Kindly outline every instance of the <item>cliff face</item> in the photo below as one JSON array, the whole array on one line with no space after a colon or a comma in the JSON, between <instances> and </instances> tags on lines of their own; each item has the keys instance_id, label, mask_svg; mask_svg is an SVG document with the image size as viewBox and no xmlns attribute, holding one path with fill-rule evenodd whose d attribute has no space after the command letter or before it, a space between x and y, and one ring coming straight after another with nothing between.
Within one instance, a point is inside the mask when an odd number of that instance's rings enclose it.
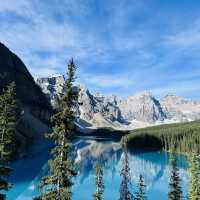
<instances>
[{"instance_id":1,"label":"cliff face","mask_svg":"<svg viewBox=\"0 0 200 200\"><path fill-rule=\"evenodd\" d=\"M54 75L54 76L43 78L35 78L35 80L39 86L40 86L42 90L46 95L47 97L50 101L53 106L55 105L55 103L57 96L62 95L63 91L63 86L65 82L65 79L63 75Z\"/></svg>"},{"instance_id":2,"label":"cliff face","mask_svg":"<svg viewBox=\"0 0 200 200\"><path fill-rule=\"evenodd\" d=\"M172 94L169 94L165 96L160 101L164 111L165 112L168 119L174 119L177 121L182 121L180 122L188 121L192 121L200 119L200 102L198 101L194 101L180 97L177 96Z\"/></svg>"},{"instance_id":3,"label":"cliff face","mask_svg":"<svg viewBox=\"0 0 200 200\"><path fill-rule=\"evenodd\" d=\"M164 113L159 101L150 93L148 92L145 92L129 97L126 99L119 102L119 107L121 111L124 118L129 121L136 120L153 123L153 122L158 121L164 121L162 120L166 119L166 114Z\"/></svg>"},{"instance_id":4,"label":"cliff face","mask_svg":"<svg viewBox=\"0 0 200 200\"><path fill-rule=\"evenodd\" d=\"M125 129L129 126L129 129L143 127L155 124L189 121L200 119L200 102L196 102L178 97L174 95L167 95L159 101L149 92L144 92L131 96L127 98L122 98L114 95L110 96L106 96L99 94L93 95L87 88L83 86L79 86L79 108L78 106L79 119L90 124L90 126L103 127L113 127L118 128ZM37 82L41 87L44 92L50 98L53 105L56 97L62 94L62 90L64 82L64 77L61 75L56 75L51 77L45 78L38 78Z\"/></svg>"},{"instance_id":5,"label":"cliff face","mask_svg":"<svg viewBox=\"0 0 200 200\"><path fill-rule=\"evenodd\" d=\"M114 122L117 121L117 122L121 122L123 121L120 110L117 104L117 100L115 96L110 96L106 97L102 95L98 94L99 95L92 95L86 87L80 86L79 97L79 104L80 118L84 119L88 121L93 120L96 118L100 117L100 116L106 120Z\"/></svg>"},{"instance_id":6,"label":"cliff face","mask_svg":"<svg viewBox=\"0 0 200 200\"><path fill-rule=\"evenodd\" d=\"M47 113L45 114L50 108L50 106L45 95L42 91L40 87L36 84L33 78L20 58L13 53L5 46L1 43L0 44L0 94L2 90L6 86L13 81L15 82L16 86L16 90L17 98L22 105L24 106L28 106L33 113L38 117L42 118L47 119Z\"/></svg>"},{"instance_id":7,"label":"cliff face","mask_svg":"<svg viewBox=\"0 0 200 200\"><path fill-rule=\"evenodd\" d=\"M16 85L16 89L17 101L21 111L20 116L18 117L16 134L15 137L17 145L17 151L20 153L25 152L25 150L33 140L34 138L43 137L44 133L50 129L46 126L44 122L48 122L50 117L51 111L51 107L49 102L39 86L35 82L33 78L20 58L10 51L7 47L0 43L0 95L4 87L14 81Z\"/></svg>"},{"instance_id":8,"label":"cliff face","mask_svg":"<svg viewBox=\"0 0 200 200\"><path fill-rule=\"evenodd\" d=\"M83 86L79 86L79 108L80 118L89 121L98 121L97 117L111 122L126 123L132 122L130 121L135 120L146 122L162 121L167 117L163 111L159 101L155 99L151 93L145 92L126 98L128 99L123 99L119 97L113 95L109 96L105 96L100 94L93 95L87 88ZM54 76L46 78L38 78L37 82L41 87L42 89L53 102L56 95L62 94L62 89L64 82L64 77L61 75L57 76Z\"/></svg>"}]
</instances>

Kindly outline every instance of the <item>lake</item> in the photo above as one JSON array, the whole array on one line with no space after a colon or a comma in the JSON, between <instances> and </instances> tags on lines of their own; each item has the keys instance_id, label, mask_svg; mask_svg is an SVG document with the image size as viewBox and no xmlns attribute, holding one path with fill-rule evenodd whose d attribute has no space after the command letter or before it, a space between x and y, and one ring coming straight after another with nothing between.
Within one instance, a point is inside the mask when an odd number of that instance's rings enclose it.
<instances>
[{"instance_id":1,"label":"lake","mask_svg":"<svg viewBox=\"0 0 200 200\"><path fill-rule=\"evenodd\" d=\"M85 140L81 139L75 142L75 147L74 152L78 175L74 181L73 192L73 200L92 200L92 195L95 191L95 171L94 169L97 163L101 162L104 172L104 181L105 187L104 200L119 199L119 189L121 181L120 172L122 165L123 155L120 144L117 142L107 141ZM170 153L160 152L137 152L133 153L129 153L129 163L131 170L132 187L131 189L133 193L136 191L136 187L140 173L144 176L144 179L147 186L146 190L149 200L166 200L169 188L168 185L170 169L169 161L170 157ZM45 175L47 168L47 161L49 157L49 144L45 142L41 142L34 145L30 156L21 160L15 162L12 166L14 170L10 178L10 182L14 183L14 187L8 192L8 200L27 200L31 199L38 194L37 186L40 178ZM185 157L181 155L177 155L178 161L178 165L182 182L181 183L185 197L188 187L188 182L187 161Z\"/></svg>"}]
</instances>

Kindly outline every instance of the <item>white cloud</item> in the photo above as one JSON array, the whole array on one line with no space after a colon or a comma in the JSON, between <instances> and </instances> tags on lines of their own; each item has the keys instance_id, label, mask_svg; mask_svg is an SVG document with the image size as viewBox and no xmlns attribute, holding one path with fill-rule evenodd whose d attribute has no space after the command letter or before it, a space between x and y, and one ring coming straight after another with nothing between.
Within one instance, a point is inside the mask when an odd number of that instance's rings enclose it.
<instances>
[{"instance_id":1,"label":"white cloud","mask_svg":"<svg viewBox=\"0 0 200 200\"><path fill-rule=\"evenodd\" d=\"M198 80L194 80L196 81L187 81L177 82L172 84L172 83L167 84L166 86L154 88L150 90L156 95L161 96L162 96L168 93L171 93L180 95L184 95L191 96L189 95L196 93L197 95L200 91L200 81Z\"/></svg>"},{"instance_id":2,"label":"white cloud","mask_svg":"<svg viewBox=\"0 0 200 200\"><path fill-rule=\"evenodd\" d=\"M0 10L3 12L11 11L17 14L23 15L23 9L29 13L30 9L31 17L27 22L20 21L17 23L11 25L5 22L1 21L0 40L25 61L25 63L33 73L37 72L40 73L41 67L43 72L50 73L55 70L55 68L63 67L63 62L70 57L74 57L79 60L85 60L91 57L90 61L97 59L105 56L106 47L104 43L92 33L83 31L72 23L68 18L68 13L63 12L70 9L76 9L72 12L79 11L83 14L87 14L87 9L77 3L73 3L73 1L66 1L63 6L64 10L58 10L66 17L64 23L59 23L54 19L53 14L54 10L44 10L36 9L34 5L29 1L25 1L21 0L17 3L10 1L7 3L0 3ZM39 52L45 52L54 54L54 58L50 57L48 62L45 58L40 58Z\"/></svg>"},{"instance_id":3,"label":"white cloud","mask_svg":"<svg viewBox=\"0 0 200 200\"><path fill-rule=\"evenodd\" d=\"M56 59L55 57L51 57L45 58L47 59L40 57L36 56L32 55L34 56L28 56L30 57L26 60L25 58L25 63L28 63L30 67L31 66L35 66L29 68L32 75L34 76L38 76L42 77L43 76L45 77L50 75L53 74L59 73L61 67L66 66L66 63L60 61L65 60L63 59Z\"/></svg>"},{"instance_id":4,"label":"white cloud","mask_svg":"<svg viewBox=\"0 0 200 200\"><path fill-rule=\"evenodd\" d=\"M54 68L52 68L42 67L36 70L33 70L32 73L33 77L49 77L49 75L57 74L58 72L58 70Z\"/></svg>"},{"instance_id":5,"label":"white cloud","mask_svg":"<svg viewBox=\"0 0 200 200\"><path fill-rule=\"evenodd\" d=\"M159 87L155 89L156 93L160 93L159 90L169 91L171 88L162 83L175 79L188 78L190 74L177 74L182 77L177 77L170 72L171 68L176 67L175 63L183 58L183 49L187 53L191 55L200 47L200 21L186 26L186 28L181 30L178 27L176 31L171 31L171 27L167 25L166 29L169 28L166 34L160 30L163 24L163 19L154 18L148 19L143 16L144 12L149 16L153 13L146 13L148 6L146 1L117 1L113 0L109 1L100 1L101 9L96 9L93 1L81 0L63 0L62 2L58 0L5 0L0 3L0 12L6 16L11 13L21 17L14 23L9 23L5 20L0 21L1 25L0 34L0 41L4 43L20 57L34 75L46 76L55 73L62 73L65 69L67 60L72 56L80 63L82 72L80 78L84 83L95 86L99 88L109 88L118 87L131 90L145 89L144 87L159 85L164 85L163 89ZM108 67L113 64L116 68L115 75L104 73L110 73ZM96 62L102 70L91 70L91 67L96 67ZM175 84L174 88L184 90ZM196 73L191 68L191 76ZM187 90L192 90L192 86ZM130 72L131 76L126 74ZM171 24L171 21L166 24Z\"/></svg>"},{"instance_id":6,"label":"white cloud","mask_svg":"<svg viewBox=\"0 0 200 200\"><path fill-rule=\"evenodd\" d=\"M167 36L166 41L165 41L167 45L172 45L181 48L190 48L190 49L194 47L198 47L199 49L200 41L200 19L197 19L195 22L187 26L183 29L179 30L174 34Z\"/></svg>"},{"instance_id":7,"label":"white cloud","mask_svg":"<svg viewBox=\"0 0 200 200\"><path fill-rule=\"evenodd\" d=\"M113 39L110 43L103 37L98 34L98 30L105 29L104 25L97 26L97 24L93 24L94 28L89 27L88 31L82 30L80 26L73 22L69 15L77 15L84 19L84 17L91 14L90 6L88 1L79 0L77 1L68 0L58 4L54 1L46 1L42 2L37 0L21 0L17 1L9 0L0 4L0 10L5 13L8 11L13 12L24 17L28 17L28 21L24 22L18 22L11 25L3 21L1 23L0 40L15 52L24 60L26 60L26 64L30 67L37 68L43 63L34 63L29 61L35 52L39 51L56 52L56 56L60 54L56 59L63 59L64 55L67 57L74 57L82 61L90 59L90 62L96 61L107 62L114 59L113 56L115 53L120 51L125 52L126 50L135 49L142 46L144 37L142 40L136 36L132 37L133 35L127 38L122 35L114 39L114 35L118 33L110 27L114 34L112 35ZM61 14L64 18L64 22L60 23L54 19L56 13ZM120 20L122 16L117 13L121 10L120 7L116 7L115 18L116 20ZM125 21L123 20L119 23L123 24ZM52 6L53 2L56 7ZM97 29L94 33L95 26ZM126 13L123 10L123 15Z\"/></svg>"},{"instance_id":8,"label":"white cloud","mask_svg":"<svg viewBox=\"0 0 200 200\"><path fill-rule=\"evenodd\" d=\"M18 14L16 15L25 16L29 16L33 13L32 6L31 2L33 1L23 0L7 0L5 1L1 1L0 6L0 12L12 12Z\"/></svg>"},{"instance_id":9,"label":"white cloud","mask_svg":"<svg viewBox=\"0 0 200 200\"><path fill-rule=\"evenodd\" d=\"M90 85L102 88L106 87L107 88L120 87L125 88L123 87L128 87L133 84L133 81L128 78L127 76L111 75L106 75L108 74L102 75L97 75L89 74L87 75L82 75L81 80L81 82L85 83L86 85Z\"/></svg>"}]
</instances>

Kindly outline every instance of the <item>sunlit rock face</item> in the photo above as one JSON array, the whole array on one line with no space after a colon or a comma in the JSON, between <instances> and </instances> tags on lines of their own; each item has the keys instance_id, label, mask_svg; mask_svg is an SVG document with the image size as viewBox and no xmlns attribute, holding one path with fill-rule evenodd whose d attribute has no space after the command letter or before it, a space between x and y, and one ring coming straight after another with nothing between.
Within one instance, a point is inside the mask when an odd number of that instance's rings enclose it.
<instances>
[{"instance_id":1,"label":"sunlit rock face","mask_svg":"<svg viewBox=\"0 0 200 200\"><path fill-rule=\"evenodd\" d=\"M170 123L177 122L190 121L200 119L200 102L197 102L181 98L174 95L167 95L160 100L156 99L150 92L144 92L131 96L127 98L122 98L114 95L106 96L99 94L92 94L86 87L82 86L78 86L79 90L79 99L78 97L79 104L78 108L79 118L80 119L94 127L110 127L120 129L131 129L149 126L157 124ZM63 91L64 80L64 76L60 75L55 75L50 77L44 78L37 78L36 81L41 87L43 91L47 94L51 101L52 105L55 105L55 101L57 97L61 95Z\"/></svg>"},{"instance_id":2,"label":"sunlit rock face","mask_svg":"<svg viewBox=\"0 0 200 200\"><path fill-rule=\"evenodd\" d=\"M164 113L160 104L158 100L155 99L151 93L147 92L143 92L134 96L129 97L125 100L120 101L119 103L119 107L121 111L122 115L125 119L129 121L136 120L147 122L151 122L150 123L157 121L163 121L166 117L165 113Z\"/></svg>"},{"instance_id":3,"label":"sunlit rock face","mask_svg":"<svg viewBox=\"0 0 200 200\"><path fill-rule=\"evenodd\" d=\"M194 101L183 98L172 94L169 94L167 95L161 99L161 104L165 113L166 113L167 117L167 118L176 120L177 121L191 121L195 120L200 119L200 102L198 101Z\"/></svg>"},{"instance_id":4,"label":"sunlit rock face","mask_svg":"<svg viewBox=\"0 0 200 200\"><path fill-rule=\"evenodd\" d=\"M101 123L100 121L102 120L110 122L112 122L116 121L121 122L122 120L122 118L121 113L117 104L117 100L115 96L113 96L107 97L99 94L97 95L92 95L89 90L85 87L84 86L80 86L79 99L79 104L80 116L82 119L95 122L96 119L96 123Z\"/></svg>"},{"instance_id":5,"label":"sunlit rock face","mask_svg":"<svg viewBox=\"0 0 200 200\"><path fill-rule=\"evenodd\" d=\"M63 88L65 81L64 76L62 75L58 75L58 74L50 77L42 78L35 78L35 80L41 87L43 91L47 96L51 102L51 103L54 107L55 105L56 98L63 94Z\"/></svg>"}]
</instances>

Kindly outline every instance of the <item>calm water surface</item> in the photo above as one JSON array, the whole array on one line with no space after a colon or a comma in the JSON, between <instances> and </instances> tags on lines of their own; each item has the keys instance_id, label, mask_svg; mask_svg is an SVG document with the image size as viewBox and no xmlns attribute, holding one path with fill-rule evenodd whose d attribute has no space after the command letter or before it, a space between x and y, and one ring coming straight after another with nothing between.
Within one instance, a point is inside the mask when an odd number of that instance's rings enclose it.
<instances>
[{"instance_id":1,"label":"calm water surface","mask_svg":"<svg viewBox=\"0 0 200 200\"><path fill-rule=\"evenodd\" d=\"M95 187L94 183L95 179L94 174L94 169L97 162L100 162L104 170L104 179L105 187L104 200L114 200L119 198L119 189L121 180L120 173L122 166L123 155L120 144L115 142L103 142L92 140L80 140L75 143L75 153L76 157L75 161L77 165L78 176L74 181L75 184L73 188L73 200L92 200L92 195L95 191ZM138 152L129 154L129 162L131 170L132 186L132 192L134 193L136 189L136 185L140 174L144 175L145 182L147 186L147 194L149 200L167 200L169 172L170 168L169 163L169 159L170 155L168 153L152 152ZM14 171L10 178L14 186L8 193L8 200L27 200L31 199L38 194L37 186L40 178L45 175L47 168L47 161L49 157L49 151L48 144L42 143L34 145L31 156L22 160L18 161L13 164ZM187 164L185 156L178 156L178 164L182 181L182 186L185 196L188 182Z\"/></svg>"}]
</instances>

